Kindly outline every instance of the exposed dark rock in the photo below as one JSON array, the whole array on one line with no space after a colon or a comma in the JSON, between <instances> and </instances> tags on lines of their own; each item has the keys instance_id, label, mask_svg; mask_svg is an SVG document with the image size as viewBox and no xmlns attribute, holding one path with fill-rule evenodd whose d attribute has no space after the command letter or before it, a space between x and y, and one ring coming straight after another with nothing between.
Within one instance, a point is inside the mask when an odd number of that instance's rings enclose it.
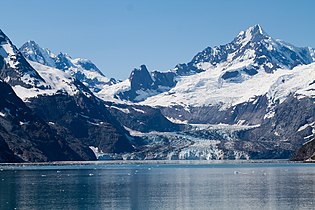
<instances>
[{"instance_id":1,"label":"exposed dark rock","mask_svg":"<svg viewBox=\"0 0 315 210\"><path fill-rule=\"evenodd\" d=\"M70 68L71 67L73 67L73 64L69 61L68 56L68 55L63 53L59 53L56 58L55 64L57 69L66 70Z\"/></svg>"},{"instance_id":2,"label":"exposed dark rock","mask_svg":"<svg viewBox=\"0 0 315 210\"><path fill-rule=\"evenodd\" d=\"M112 114L114 116L119 120L121 124L133 130L143 132L147 132L156 131L165 132L178 131L184 129L185 125L176 124L171 122L163 115L159 109L154 108L147 106L134 105L118 104L106 102L109 107Z\"/></svg>"},{"instance_id":3,"label":"exposed dark rock","mask_svg":"<svg viewBox=\"0 0 315 210\"><path fill-rule=\"evenodd\" d=\"M3 82L0 82L0 109L1 113L0 120L0 143L3 150L1 150L1 162L16 162L25 161L29 162L46 161L69 160L91 160L95 159L93 152L87 147L77 142L80 148L80 152L75 148L71 148L70 144L62 137L57 134L54 129L53 129L27 107L21 99L17 97L11 87L7 84Z\"/></svg>"},{"instance_id":4,"label":"exposed dark rock","mask_svg":"<svg viewBox=\"0 0 315 210\"><path fill-rule=\"evenodd\" d=\"M104 152L111 152L115 153L128 152L134 150L128 138L129 134L109 112L102 101L97 99L96 97L88 97L82 93L73 97L66 94L59 94L51 96L41 96L30 100L29 107L47 122L53 122L59 127L65 128L70 135L78 139L87 146L93 146L97 147Z\"/></svg>"},{"instance_id":5,"label":"exposed dark rock","mask_svg":"<svg viewBox=\"0 0 315 210\"><path fill-rule=\"evenodd\" d=\"M295 152L291 159L291 160L296 161L306 161L306 160L310 161L315 162L315 140L313 140L305 144Z\"/></svg>"},{"instance_id":6,"label":"exposed dark rock","mask_svg":"<svg viewBox=\"0 0 315 210\"><path fill-rule=\"evenodd\" d=\"M14 153L9 147L8 145L1 135L0 136L0 162L7 162L5 163L14 162L22 162L22 158L21 160L18 156L17 157Z\"/></svg>"},{"instance_id":7,"label":"exposed dark rock","mask_svg":"<svg viewBox=\"0 0 315 210\"><path fill-rule=\"evenodd\" d=\"M0 54L0 71L3 67L4 68L5 63L4 59Z\"/></svg>"},{"instance_id":8,"label":"exposed dark rock","mask_svg":"<svg viewBox=\"0 0 315 210\"><path fill-rule=\"evenodd\" d=\"M224 80L231 79L237 77L241 76L240 75L239 71L228 71L226 72L221 76L223 80L224 78Z\"/></svg>"},{"instance_id":9,"label":"exposed dark rock","mask_svg":"<svg viewBox=\"0 0 315 210\"><path fill-rule=\"evenodd\" d=\"M247 74L251 76L252 76L258 73L258 71L254 68L244 68L243 71Z\"/></svg>"},{"instance_id":10,"label":"exposed dark rock","mask_svg":"<svg viewBox=\"0 0 315 210\"><path fill-rule=\"evenodd\" d=\"M307 141L314 138L311 127L304 125L310 124L315 121L315 112L314 99L308 98L298 99L293 96L289 97L283 102L275 107L274 113L274 117L268 119L264 119L261 124L261 126L249 131L243 133L241 138L246 139L253 139L266 145L270 141L271 146L275 148L279 151L286 151L287 156L284 158L290 158L291 155ZM304 129L300 128L304 127Z\"/></svg>"},{"instance_id":11,"label":"exposed dark rock","mask_svg":"<svg viewBox=\"0 0 315 210\"><path fill-rule=\"evenodd\" d=\"M228 124L235 124L241 121L246 121L247 124L252 125L260 124L262 121L267 109L268 101L266 96L259 96L252 100L256 103L246 102L224 110L223 111L219 105L214 106L192 107L185 108L181 106L164 107L160 107L161 111L165 116L184 121L186 120L190 123L197 124L217 124L221 123Z\"/></svg>"}]
</instances>

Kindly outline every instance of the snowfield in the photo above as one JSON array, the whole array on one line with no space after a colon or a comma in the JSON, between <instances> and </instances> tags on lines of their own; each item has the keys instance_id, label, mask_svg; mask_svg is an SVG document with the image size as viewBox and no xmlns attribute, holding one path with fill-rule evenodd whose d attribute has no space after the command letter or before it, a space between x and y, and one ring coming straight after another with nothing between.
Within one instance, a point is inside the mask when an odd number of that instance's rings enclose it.
<instances>
[{"instance_id":1,"label":"snowfield","mask_svg":"<svg viewBox=\"0 0 315 210\"><path fill-rule=\"evenodd\" d=\"M28 98L31 98L36 97L40 95L53 95L57 93L58 91L61 92L66 93L69 95L74 95L78 93L79 93L79 89L73 84L74 80L74 78L68 74L58 69L46 66L35 62L29 61L28 61L31 65L39 74L45 81L46 82L41 85L44 85L49 88L42 88L44 89L34 87L32 88L26 88L19 85L13 86L13 88L15 92L23 101L27 101Z\"/></svg>"},{"instance_id":2,"label":"snowfield","mask_svg":"<svg viewBox=\"0 0 315 210\"><path fill-rule=\"evenodd\" d=\"M313 63L308 65L298 66L291 70L285 69L279 69L272 73L267 73L263 71L242 82L236 83L220 81L220 76L222 73L222 68L214 68L198 74L187 77L182 77L176 86L169 91L149 98L139 104L145 105L166 107L175 105L190 106L207 106L220 105L223 110L241 103L253 101L256 96L267 95L271 103L272 103L278 100L281 102L288 96L292 94L297 98L306 97L315 97L315 64Z\"/></svg>"}]
</instances>

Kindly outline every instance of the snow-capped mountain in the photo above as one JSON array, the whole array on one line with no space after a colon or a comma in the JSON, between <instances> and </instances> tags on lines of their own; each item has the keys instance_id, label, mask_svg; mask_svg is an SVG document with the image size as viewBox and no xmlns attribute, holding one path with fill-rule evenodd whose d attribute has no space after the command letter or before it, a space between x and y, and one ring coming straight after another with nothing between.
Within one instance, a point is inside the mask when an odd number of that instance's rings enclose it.
<instances>
[{"instance_id":1,"label":"snow-capped mountain","mask_svg":"<svg viewBox=\"0 0 315 210\"><path fill-rule=\"evenodd\" d=\"M232 78L234 82L238 78L255 75L260 69L270 73L280 68L285 69L291 69L296 66L302 64L308 64L314 61L314 58L312 54L312 49L308 48L300 48L284 42L283 41L274 39L265 32L260 25L255 25L244 31L241 31L231 43L213 48L209 47L197 54L191 61L196 67L205 70L215 67L220 67L224 73L221 79L228 80Z\"/></svg>"},{"instance_id":2,"label":"snow-capped mountain","mask_svg":"<svg viewBox=\"0 0 315 210\"><path fill-rule=\"evenodd\" d=\"M35 62L51 67L56 68L65 72L75 77L80 81L92 91L96 93L97 92L104 88L104 86L115 84L116 82L114 78L109 79L96 67L97 66L88 59L78 58L73 59L70 55L64 53L60 53L56 55L49 50L40 47L36 42L32 41L28 41L19 49L23 56L29 60Z\"/></svg>"},{"instance_id":3,"label":"snow-capped mountain","mask_svg":"<svg viewBox=\"0 0 315 210\"><path fill-rule=\"evenodd\" d=\"M5 66L1 71L1 78L6 82L10 84L18 96L25 101L27 101L32 98L40 96L52 96L57 94L64 93L71 96L77 95L82 92L87 95L85 96L91 97L92 93L88 89L85 91L78 82L76 78L66 72L62 70L25 59L19 50L12 44L10 40L6 36L7 42L11 45L5 44L1 44L0 47L3 49L13 49L8 51L7 55L8 59L4 59ZM11 77L7 76L2 73L7 72L8 75L13 74L10 72L18 72L18 74L15 74ZM17 56L23 62L19 62L12 63ZM22 82L17 83L16 80ZM46 55L46 59L49 60L47 57Z\"/></svg>"},{"instance_id":4,"label":"snow-capped mountain","mask_svg":"<svg viewBox=\"0 0 315 210\"><path fill-rule=\"evenodd\" d=\"M49 88L45 89L35 88L37 87L26 88L22 86L13 86L14 90L19 97L25 101L27 101L32 98L42 96L52 96L58 94L66 94L72 96L77 95L82 92L88 97L92 97L92 93L87 89L81 88L80 84L78 83L76 79L67 73L61 70L40 64L32 61L27 61L37 73L43 78L45 82L44 84Z\"/></svg>"},{"instance_id":5,"label":"snow-capped mountain","mask_svg":"<svg viewBox=\"0 0 315 210\"><path fill-rule=\"evenodd\" d=\"M315 59L314 54L314 49L310 48L299 48L285 42L271 38L258 24L246 30L241 32L231 43L217 47L211 48L207 48L203 51L197 54L189 64L205 71L188 77L180 77L175 87L168 91L159 95L147 99L141 104L149 104L155 106L172 106L176 105L189 106L211 106L218 105L225 108L252 100L257 96L268 94L272 99L275 86L281 86L281 81L292 80L296 75L300 74L301 68L292 71L288 71L299 65L304 65L312 63ZM308 80L303 83L305 87L309 78L305 78ZM277 100L277 97L271 100Z\"/></svg>"},{"instance_id":6,"label":"snow-capped mountain","mask_svg":"<svg viewBox=\"0 0 315 210\"><path fill-rule=\"evenodd\" d=\"M52 67L25 59L22 54L1 31L0 54L1 67L0 72L1 88L3 94L1 106L0 133L0 145L9 151L2 151L12 158L12 161L38 161L61 160L88 160L95 159L95 155L89 146L95 147L102 151L119 153L133 150L131 142L132 138L119 122L110 113L107 106L92 93L87 87L68 71L57 69L58 65L62 62L55 62L56 66ZM80 59L71 60L75 65L84 67L86 71L97 72L95 68L90 62ZM12 89L10 93L4 92L7 86ZM52 64L46 55L45 62ZM26 114L31 117L23 118ZM38 50L38 52L44 52L44 50ZM18 159L13 160L14 156ZM57 61L61 59L60 55ZM10 100L13 96L14 100ZM43 146L47 143L47 147Z\"/></svg>"},{"instance_id":7,"label":"snow-capped mountain","mask_svg":"<svg viewBox=\"0 0 315 210\"><path fill-rule=\"evenodd\" d=\"M203 96L207 90L213 86L220 88L226 83L241 83L253 78L260 77L271 77L266 74L274 73L279 69L291 69L299 65L311 64L315 59L314 49L305 47L300 48L279 40L274 39L265 32L260 25L255 25L240 33L228 44L215 47L208 47L204 50L198 53L189 63L177 65L174 69L166 72L160 72L156 71L149 73L146 68L141 67L139 72L136 68L132 73L128 80L120 84L109 87L107 93L112 94L112 97L135 102L147 100L144 104L169 106L171 104L184 104L191 105L196 101L192 95L182 96L187 98L190 102L182 101L176 96L177 89L181 89L185 94L193 92L203 86L209 86L202 90ZM167 103L157 102L166 95L168 95ZM99 97L109 99L108 95L100 93ZM206 96L201 99L207 101L208 97ZM140 80L145 77L145 82ZM207 104L196 104L198 105L208 105ZM150 99L153 95L157 96ZM136 83L139 85L130 85ZM212 83L210 85L205 83Z\"/></svg>"},{"instance_id":8,"label":"snow-capped mountain","mask_svg":"<svg viewBox=\"0 0 315 210\"><path fill-rule=\"evenodd\" d=\"M299 98L308 97L313 97L314 93L313 89L315 77L314 54L312 48L299 48L279 40L274 40L264 32L258 24L241 33L234 39L232 43L212 49L208 48L204 51L197 54L192 61L196 67L204 69L204 71L190 76L179 77L175 87L164 93L148 98L139 104L160 107L168 107L167 116L176 119L197 123L237 123L242 121L261 124L261 118L268 118L273 116L275 107L291 96ZM235 113L235 107L240 106L245 103L256 105L263 102L265 107L262 112L264 115L254 118L248 118L244 119ZM170 107L176 107L176 110L183 110L176 112ZM201 113L202 108L207 114Z\"/></svg>"}]
</instances>

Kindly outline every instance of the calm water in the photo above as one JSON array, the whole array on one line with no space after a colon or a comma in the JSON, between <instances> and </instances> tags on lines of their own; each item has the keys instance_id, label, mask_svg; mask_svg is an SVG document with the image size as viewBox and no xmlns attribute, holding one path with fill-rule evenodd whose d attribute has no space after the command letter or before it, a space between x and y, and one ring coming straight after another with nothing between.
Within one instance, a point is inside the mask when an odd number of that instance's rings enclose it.
<instances>
[{"instance_id":1,"label":"calm water","mask_svg":"<svg viewBox=\"0 0 315 210\"><path fill-rule=\"evenodd\" d=\"M0 209L20 209L24 210L31 209L122 209L260 209L315 209L315 164L310 164L279 162L278 163L270 162L251 163L245 162L172 162L164 163L160 162L132 163L106 163L98 162L85 165L79 163L71 165L0 165Z\"/></svg>"}]
</instances>

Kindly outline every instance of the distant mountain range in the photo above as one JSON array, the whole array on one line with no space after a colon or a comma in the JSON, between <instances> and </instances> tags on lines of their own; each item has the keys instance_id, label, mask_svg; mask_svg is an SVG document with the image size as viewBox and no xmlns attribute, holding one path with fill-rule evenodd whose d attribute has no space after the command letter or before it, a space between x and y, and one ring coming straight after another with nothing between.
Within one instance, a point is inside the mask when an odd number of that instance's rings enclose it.
<instances>
[{"instance_id":1,"label":"distant mountain range","mask_svg":"<svg viewBox=\"0 0 315 210\"><path fill-rule=\"evenodd\" d=\"M112 78L108 79L90 60L81 58L73 59L67 54L63 53L59 53L58 55L53 54L50 50L41 48L38 44L33 41L29 41L22 45L22 46L19 50L23 55L26 59L51 67L61 70L67 73L81 81L84 85L96 92L100 91L106 85L116 84L116 80Z\"/></svg>"},{"instance_id":2,"label":"distant mountain range","mask_svg":"<svg viewBox=\"0 0 315 210\"><path fill-rule=\"evenodd\" d=\"M81 58L72 59L70 55L64 53L54 54L50 50L42 48L33 41L28 41L18 50L6 35L0 30L0 84L2 92L0 106L0 162L35 161L113 159L226 159L293 158L299 160L307 159L314 155L315 121L315 49L308 47L296 47L283 41L274 39L265 32L259 24L239 33L230 43L216 47L208 47L194 56L190 62L176 65L172 70L150 72L145 65L133 70L127 80L123 81L108 78L89 60Z\"/></svg>"}]
</instances>

